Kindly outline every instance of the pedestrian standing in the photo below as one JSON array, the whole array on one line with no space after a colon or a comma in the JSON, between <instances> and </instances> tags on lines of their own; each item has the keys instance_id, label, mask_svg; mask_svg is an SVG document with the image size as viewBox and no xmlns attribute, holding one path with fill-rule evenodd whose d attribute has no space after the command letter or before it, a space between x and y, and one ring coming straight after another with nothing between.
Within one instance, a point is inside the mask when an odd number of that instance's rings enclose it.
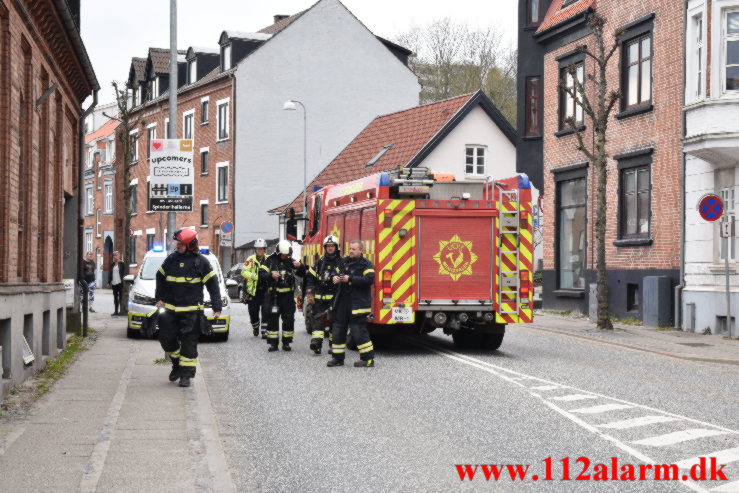
<instances>
[{"instance_id":1,"label":"pedestrian standing","mask_svg":"<svg viewBox=\"0 0 739 493\"><path fill-rule=\"evenodd\" d=\"M119 251L114 251L109 270L110 276L109 287L111 287L113 291L114 305L114 313L110 316L115 316L120 315L121 300L123 288L123 279L125 276L126 268L126 264L121 260Z\"/></svg>"},{"instance_id":2,"label":"pedestrian standing","mask_svg":"<svg viewBox=\"0 0 739 493\"><path fill-rule=\"evenodd\" d=\"M360 355L360 360L354 363L355 367L374 367L374 348L369 336L367 325L367 318L371 314L372 298L372 288L375 278L375 272L373 264L363 256L363 247L360 240L354 240L350 242L348 256L344 258L341 267L341 274L333 277L332 282L338 286L338 291L334 298L334 313L332 351L332 358L326 365L332 367L344 365L347 337L347 331L350 329Z\"/></svg>"},{"instance_id":3,"label":"pedestrian standing","mask_svg":"<svg viewBox=\"0 0 739 493\"><path fill-rule=\"evenodd\" d=\"M276 251L268 257L265 264L271 275L269 279L270 283L267 294L268 298L269 314L267 333L268 351L272 352L278 350L279 338L279 321L282 320L282 351L291 351L290 345L293 341L294 331L294 320L296 309L295 296L295 275L304 275L304 269L301 263L292 259L292 247L289 241L281 240L278 244Z\"/></svg>"},{"instance_id":4,"label":"pedestrian standing","mask_svg":"<svg viewBox=\"0 0 739 493\"><path fill-rule=\"evenodd\" d=\"M310 312L310 316L306 316L306 323L312 322L310 349L320 355L327 328L330 332L329 318L325 313L331 309L338 285L332 282L333 277L341 275L340 269L342 261L339 249L339 241L336 236L330 235L323 240L324 255L316 262L315 266L308 268L306 297L308 301L305 306L311 306L310 310L303 309Z\"/></svg>"},{"instance_id":5,"label":"pedestrian standing","mask_svg":"<svg viewBox=\"0 0 739 493\"><path fill-rule=\"evenodd\" d=\"M261 318L262 339L266 339L267 324L269 315L266 311L265 297L270 275L269 270L266 265L266 250L267 244L264 239L260 238L254 242L255 254L250 256L245 262L242 268L241 273L245 280L245 286L246 290L245 301L248 305L250 320L254 336L258 336L260 331L260 314Z\"/></svg>"},{"instance_id":6,"label":"pedestrian standing","mask_svg":"<svg viewBox=\"0 0 739 493\"><path fill-rule=\"evenodd\" d=\"M197 233L193 229L185 228L174 232L174 238L177 242L176 250L166 258L157 272L155 297L157 308L165 308L158 316L159 338L161 346L172 361L172 369L168 379L172 382L179 380L180 387L189 387L191 378L195 376L198 352L197 345L201 332L201 323L204 323L204 285L210 295L214 320L221 316L222 300L217 273L206 258L199 253Z\"/></svg>"},{"instance_id":7,"label":"pedestrian standing","mask_svg":"<svg viewBox=\"0 0 739 493\"><path fill-rule=\"evenodd\" d=\"M88 308L90 312L96 312L93 308L94 297L96 286L96 264L93 259L93 252L87 251L83 264L83 279L88 283Z\"/></svg>"}]
</instances>

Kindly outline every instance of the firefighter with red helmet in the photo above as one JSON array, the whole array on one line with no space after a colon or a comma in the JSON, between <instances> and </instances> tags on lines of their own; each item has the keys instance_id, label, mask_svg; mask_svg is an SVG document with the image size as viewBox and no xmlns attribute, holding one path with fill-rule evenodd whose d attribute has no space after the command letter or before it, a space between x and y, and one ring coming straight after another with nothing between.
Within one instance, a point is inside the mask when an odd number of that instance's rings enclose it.
<instances>
[{"instance_id":1,"label":"firefighter with red helmet","mask_svg":"<svg viewBox=\"0 0 739 493\"><path fill-rule=\"evenodd\" d=\"M155 297L157 301L156 305L160 310L158 321L160 344L172 361L172 370L168 379L173 382L179 379L180 387L188 387L195 374L197 362L197 345L201 331L200 325L204 318L204 298L203 285L207 288L211 301L214 318L218 318L222 309L222 299L217 275L209 261L199 253L197 233L193 229L185 228L174 232L173 239L177 241L176 250L166 258L157 272Z\"/></svg>"},{"instance_id":2,"label":"firefighter with red helmet","mask_svg":"<svg viewBox=\"0 0 739 493\"><path fill-rule=\"evenodd\" d=\"M310 347L316 354L320 354L327 327L330 332L329 319L325 314L331 309L338 286L332 280L334 276L341 275L341 258L339 248L339 241L336 236L330 235L323 240L324 254L314 266L307 269L307 295L312 305L312 315L310 319L314 321L312 329Z\"/></svg>"},{"instance_id":3,"label":"firefighter with red helmet","mask_svg":"<svg viewBox=\"0 0 739 493\"><path fill-rule=\"evenodd\" d=\"M284 351L291 351L290 345L293 341L296 304L294 295L296 283L295 275L303 275L304 268L301 263L292 258L292 246L288 240L281 240L278 244L275 252L267 258L264 265L270 274L270 282L268 290L268 301L269 314L267 332L268 352L278 351L279 339L279 322L282 318L282 347Z\"/></svg>"}]
</instances>

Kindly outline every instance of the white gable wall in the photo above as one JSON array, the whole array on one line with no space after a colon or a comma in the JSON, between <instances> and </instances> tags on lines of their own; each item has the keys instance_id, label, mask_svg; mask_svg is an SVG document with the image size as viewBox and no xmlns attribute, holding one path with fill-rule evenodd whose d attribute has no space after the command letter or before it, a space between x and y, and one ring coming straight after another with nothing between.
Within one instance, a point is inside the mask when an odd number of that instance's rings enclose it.
<instances>
[{"instance_id":1,"label":"white gable wall","mask_svg":"<svg viewBox=\"0 0 739 493\"><path fill-rule=\"evenodd\" d=\"M510 177L516 175L516 151L514 146L479 105L472 109L466 116L444 139L420 165L434 171L453 174L458 181L473 179L467 176L465 172L465 150L467 145L477 145L486 147L486 175L490 175L497 179Z\"/></svg>"},{"instance_id":2,"label":"white gable wall","mask_svg":"<svg viewBox=\"0 0 739 493\"><path fill-rule=\"evenodd\" d=\"M376 116L416 106L420 89L416 76L405 66L337 0L323 0L239 64L236 76L235 118L236 122L235 208L236 244L242 244L259 237L277 237L279 222L265 211L291 201L303 189L303 110L283 111L283 104L291 98L303 102L307 109L308 183Z\"/></svg>"}]
</instances>

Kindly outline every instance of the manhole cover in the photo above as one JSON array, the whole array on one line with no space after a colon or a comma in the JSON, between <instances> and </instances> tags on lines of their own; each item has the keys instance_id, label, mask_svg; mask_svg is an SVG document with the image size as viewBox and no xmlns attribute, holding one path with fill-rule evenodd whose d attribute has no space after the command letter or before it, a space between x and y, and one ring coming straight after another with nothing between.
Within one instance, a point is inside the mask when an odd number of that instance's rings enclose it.
<instances>
[{"instance_id":1,"label":"manhole cover","mask_svg":"<svg viewBox=\"0 0 739 493\"><path fill-rule=\"evenodd\" d=\"M693 347L711 347L712 345L704 343L676 343L678 344Z\"/></svg>"}]
</instances>

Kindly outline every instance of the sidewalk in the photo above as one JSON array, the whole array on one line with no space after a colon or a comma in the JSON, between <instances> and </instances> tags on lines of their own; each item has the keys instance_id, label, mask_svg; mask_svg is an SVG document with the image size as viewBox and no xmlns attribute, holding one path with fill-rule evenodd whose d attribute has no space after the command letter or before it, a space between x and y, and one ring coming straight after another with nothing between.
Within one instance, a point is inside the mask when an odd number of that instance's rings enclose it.
<instances>
[{"instance_id":1,"label":"sidewalk","mask_svg":"<svg viewBox=\"0 0 739 493\"><path fill-rule=\"evenodd\" d=\"M534 319L534 323L527 326L536 329L581 338L681 359L706 362L739 365L739 341L729 339L721 335L705 335L675 330L658 330L654 328L614 324L614 331L601 331L586 318L549 314L537 309Z\"/></svg>"},{"instance_id":2,"label":"sidewalk","mask_svg":"<svg viewBox=\"0 0 739 493\"><path fill-rule=\"evenodd\" d=\"M27 417L0 418L0 491L108 492L175 491L233 491L201 368L190 388L184 389L167 381L170 366L154 363L164 355L157 341L126 339L126 319L122 317L111 318L109 313L90 313L90 327L97 331L97 340L89 350L81 353L78 360L48 394L41 399Z\"/></svg>"}]
</instances>

